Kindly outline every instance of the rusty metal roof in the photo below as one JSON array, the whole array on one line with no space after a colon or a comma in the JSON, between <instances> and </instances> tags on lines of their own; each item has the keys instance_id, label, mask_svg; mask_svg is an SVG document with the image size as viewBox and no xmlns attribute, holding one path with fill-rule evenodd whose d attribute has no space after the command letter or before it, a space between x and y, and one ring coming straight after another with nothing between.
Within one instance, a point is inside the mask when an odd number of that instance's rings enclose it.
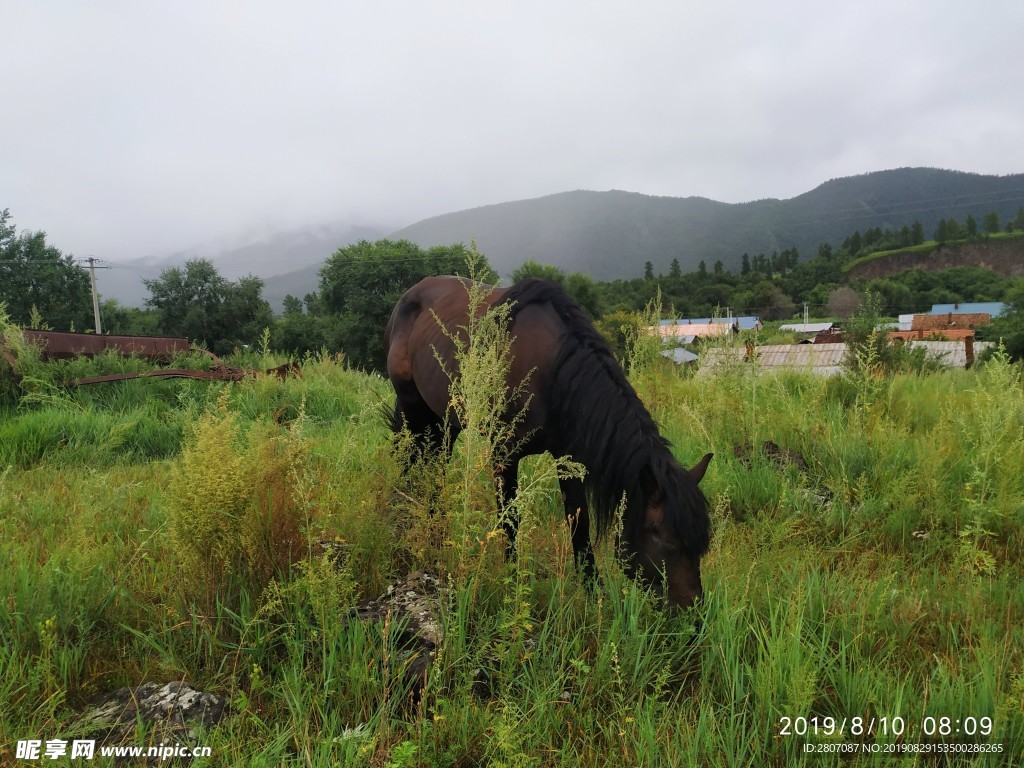
<instances>
[{"instance_id":1,"label":"rusty metal roof","mask_svg":"<svg viewBox=\"0 0 1024 768\"><path fill-rule=\"evenodd\" d=\"M940 315L913 315L911 330L929 330L949 328L972 328L990 323L991 315L984 313L950 313Z\"/></svg>"}]
</instances>

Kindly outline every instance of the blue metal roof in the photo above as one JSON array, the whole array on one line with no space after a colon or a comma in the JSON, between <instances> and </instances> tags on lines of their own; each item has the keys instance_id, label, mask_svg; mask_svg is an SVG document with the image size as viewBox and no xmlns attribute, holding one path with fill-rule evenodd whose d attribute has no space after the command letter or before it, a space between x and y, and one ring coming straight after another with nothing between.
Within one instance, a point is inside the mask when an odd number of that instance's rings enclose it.
<instances>
[{"instance_id":1,"label":"blue metal roof","mask_svg":"<svg viewBox=\"0 0 1024 768\"><path fill-rule=\"evenodd\" d=\"M933 315L948 314L988 314L994 317L1002 314L1005 310L1005 304L1001 302L976 302L972 303L944 304L934 304L929 314Z\"/></svg>"},{"instance_id":2,"label":"blue metal roof","mask_svg":"<svg viewBox=\"0 0 1024 768\"><path fill-rule=\"evenodd\" d=\"M832 322L817 322L813 323L798 323L784 324L779 326L779 330L790 331L794 331L798 333L818 333L832 330L836 324Z\"/></svg>"},{"instance_id":3,"label":"blue metal roof","mask_svg":"<svg viewBox=\"0 0 1024 768\"><path fill-rule=\"evenodd\" d=\"M674 348L676 349L665 350L661 352L662 356L674 361L675 363L680 364L690 363L694 362L698 359L697 355L683 348Z\"/></svg>"}]
</instances>

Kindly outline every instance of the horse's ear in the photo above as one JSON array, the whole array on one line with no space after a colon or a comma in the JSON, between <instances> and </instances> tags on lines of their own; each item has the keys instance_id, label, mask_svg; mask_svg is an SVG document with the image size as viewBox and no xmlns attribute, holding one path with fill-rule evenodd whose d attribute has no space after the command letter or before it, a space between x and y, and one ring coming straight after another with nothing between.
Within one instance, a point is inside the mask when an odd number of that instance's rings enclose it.
<instances>
[{"instance_id":1,"label":"horse's ear","mask_svg":"<svg viewBox=\"0 0 1024 768\"><path fill-rule=\"evenodd\" d=\"M693 479L695 483L699 484L702 480L706 472L708 466L714 454L712 453L708 453L695 465L688 471L689 475Z\"/></svg>"}]
</instances>

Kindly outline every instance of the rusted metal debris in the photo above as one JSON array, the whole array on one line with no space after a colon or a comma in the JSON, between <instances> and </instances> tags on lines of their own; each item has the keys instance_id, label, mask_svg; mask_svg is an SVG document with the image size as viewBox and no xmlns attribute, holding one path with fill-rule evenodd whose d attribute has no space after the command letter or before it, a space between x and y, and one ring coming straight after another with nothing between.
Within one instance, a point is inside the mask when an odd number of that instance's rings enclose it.
<instances>
[{"instance_id":1,"label":"rusted metal debris","mask_svg":"<svg viewBox=\"0 0 1024 768\"><path fill-rule=\"evenodd\" d=\"M76 386L99 383L104 383L141 378L153 378L162 379L185 378L204 380L239 381L247 377L261 375L272 375L284 380L290 375L300 375L300 367L298 363L292 362L261 371L228 367L214 357L217 362L212 370L159 369L151 371L104 375L79 379L66 382L70 386Z\"/></svg>"},{"instance_id":2,"label":"rusted metal debris","mask_svg":"<svg viewBox=\"0 0 1024 768\"><path fill-rule=\"evenodd\" d=\"M44 360L69 359L80 357L90 357L112 350L124 355L133 355L152 360L170 360L173 355L192 351L192 347L186 338L87 334L33 329L25 329L21 332L26 342L39 348Z\"/></svg>"},{"instance_id":3,"label":"rusted metal debris","mask_svg":"<svg viewBox=\"0 0 1024 768\"><path fill-rule=\"evenodd\" d=\"M299 375L299 363L291 362L262 371L230 367L215 355L206 350L194 347L185 338L87 334L33 329L25 329L21 332L26 342L38 347L42 360L59 360L94 356L111 350L126 356L133 355L156 362L169 362L175 354L196 352L206 355L214 362L211 370L168 369L87 377L66 382L67 387L144 378L162 379L185 378L204 380L239 381L248 376L263 374L285 379L289 375ZM0 348L17 376L16 359L9 349Z\"/></svg>"}]
</instances>

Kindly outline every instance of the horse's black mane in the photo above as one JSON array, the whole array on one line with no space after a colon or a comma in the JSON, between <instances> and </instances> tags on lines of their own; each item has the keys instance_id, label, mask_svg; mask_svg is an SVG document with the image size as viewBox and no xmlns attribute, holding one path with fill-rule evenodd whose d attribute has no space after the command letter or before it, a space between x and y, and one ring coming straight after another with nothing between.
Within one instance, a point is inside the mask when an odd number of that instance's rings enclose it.
<instances>
[{"instance_id":1,"label":"horse's black mane","mask_svg":"<svg viewBox=\"0 0 1024 768\"><path fill-rule=\"evenodd\" d=\"M710 530L707 500L690 474L679 464L606 343L581 308L555 282L531 278L520 281L505 292L501 302L512 304L512 333L515 334L514 317L526 305L549 304L566 327L545 397L549 422L546 428L559 450L587 466L585 482L598 538L611 529L624 491L627 503L623 519L623 536L636 543L643 526L648 492L661 493L665 512L664 521L688 554L699 556L708 551Z\"/></svg>"}]
</instances>

